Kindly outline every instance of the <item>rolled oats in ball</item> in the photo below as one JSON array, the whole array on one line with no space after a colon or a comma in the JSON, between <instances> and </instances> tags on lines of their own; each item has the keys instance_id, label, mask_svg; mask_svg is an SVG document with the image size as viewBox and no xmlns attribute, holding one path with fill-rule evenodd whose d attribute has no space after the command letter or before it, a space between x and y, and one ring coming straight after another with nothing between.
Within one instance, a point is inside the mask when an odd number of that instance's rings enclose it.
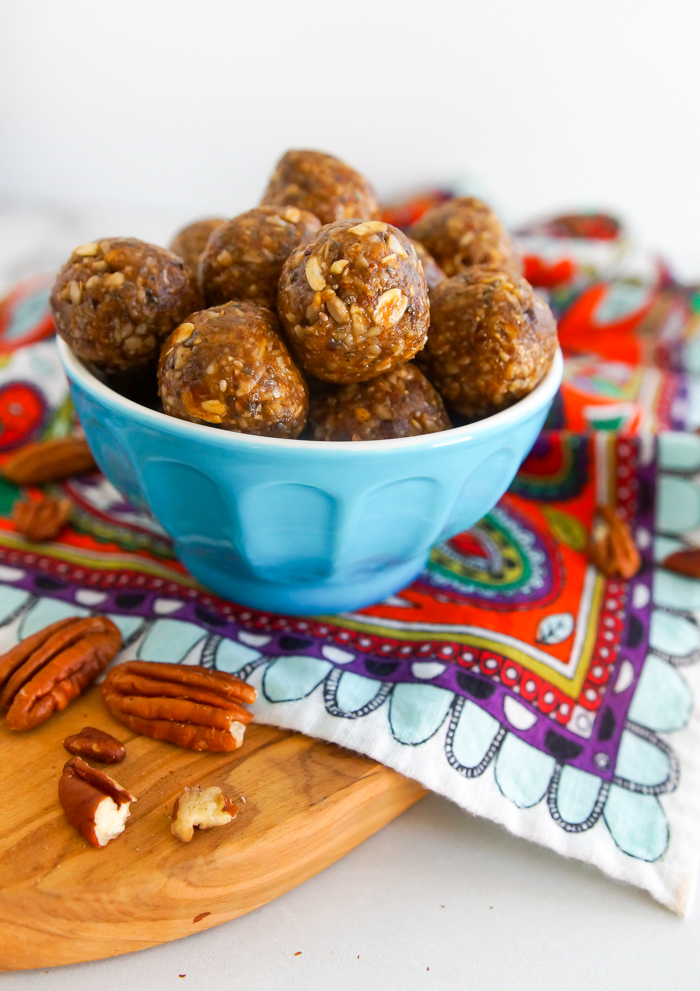
<instances>
[{"instance_id":1,"label":"rolled oats in ball","mask_svg":"<svg viewBox=\"0 0 700 991\"><path fill-rule=\"evenodd\" d=\"M377 219L380 213L379 204L373 187L361 174L334 157L318 151L290 150L281 158L270 180L262 201L263 205L292 205L311 212L324 224L339 220L354 218L363 219Z\"/></svg>"},{"instance_id":2,"label":"rolled oats in ball","mask_svg":"<svg viewBox=\"0 0 700 991\"><path fill-rule=\"evenodd\" d=\"M162 350L158 372L159 390L165 413L178 418L244 433L295 439L305 426L308 407L307 388L280 335L278 322L271 310L249 301L233 301L194 314L173 331Z\"/></svg>"},{"instance_id":3,"label":"rolled oats in ball","mask_svg":"<svg viewBox=\"0 0 700 991\"><path fill-rule=\"evenodd\" d=\"M117 372L133 368L157 357L163 340L188 315L201 307L201 295L183 260L166 249L132 238L108 238L79 246L57 275L51 294L51 308L58 333L78 357L104 371Z\"/></svg>"},{"instance_id":4,"label":"rolled oats in ball","mask_svg":"<svg viewBox=\"0 0 700 991\"><path fill-rule=\"evenodd\" d=\"M329 386L311 399L309 414L311 438L318 441L342 441L375 440L415 436L449 429L451 425L440 395L411 361L368 381L335 387Z\"/></svg>"},{"instance_id":5,"label":"rolled oats in ball","mask_svg":"<svg viewBox=\"0 0 700 991\"><path fill-rule=\"evenodd\" d=\"M169 247L172 252L182 258L195 279L198 275L198 266L199 258L212 231L225 222L224 218L210 218L193 222L178 232Z\"/></svg>"},{"instance_id":6,"label":"rolled oats in ball","mask_svg":"<svg viewBox=\"0 0 700 991\"><path fill-rule=\"evenodd\" d=\"M339 383L355 382L370 379L410 359L422 348L426 339L430 318L426 280L414 248L402 231L381 221L344 220L323 226L314 239L299 247L285 263L279 285L278 310L293 352L305 371L321 380Z\"/></svg>"},{"instance_id":7,"label":"rolled oats in ball","mask_svg":"<svg viewBox=\"0 0 700 991\"><path fill-rule=\"evenodd\" d=\"M211 235L200 257L199 277L207 306L215 305L232 300L252 300L272 309L276 308L278 282L283 265L289 255L300 243L304 243L319 230L321 223L313 214L293 206L265 206L248 211L219 226Z\"/></svg>"},{"instance_id":8,"label":"rolled oats in ball","mask_svg":"<svg viewBox=\"0 0 700 991\"><path fill-rule=\"evenodd\" d=\"M442 282L431 294L431 325L427 345L418 358L421 367L440 393L449 408L471 419L477 419L506 408L532 391L550 368L557 346L557 329L555 320L547 304L524 279L511 271L478 266Z\"/></svg>"},{"instance_id":9,"label":"rolled oats in ball","mask_svg":"<svg viewBox=\"0 0 700 991\"><path fill-rule=\"evenodd\" d=\"M509 234L495 213L481 200L471 197L457 197L429 210L411 230L411 236L421 242L447 276L454 276L474 265L490 264L495 266L510 268L519 274L522 270L522 259Z\"/></svg>"}]
</instances>

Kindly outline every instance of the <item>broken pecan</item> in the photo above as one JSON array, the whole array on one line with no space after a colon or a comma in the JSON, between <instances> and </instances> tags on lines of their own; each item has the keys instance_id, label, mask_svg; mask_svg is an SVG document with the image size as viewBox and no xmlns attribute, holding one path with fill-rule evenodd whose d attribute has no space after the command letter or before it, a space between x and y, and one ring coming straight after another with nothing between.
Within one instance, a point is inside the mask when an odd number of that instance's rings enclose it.
<instances>
[{"instance_id":1,"label":"broken pecan","mask_svg":"<svg viewBox=\"0 0 700 991\"><path fill-rule=\"evenodd\" d=\"M63 741L64 748L70 753L85 758L89 757L104 763L119 763L125 758L126 752L121 742L108 733L92 727L85 727L77 734L69 736Z\"/></svg>"},{"instance_id":2,"label":"broken pecan","mask_svg":"<svg viewBox=\"0 0 700 991\"><path fill-rule=\"evenodd\" d=\"M193 838L194 828L205 829L228 824L237 815L238 809L222 792L218 786L212 786L202 789L199 785L191 788L186 787L183 793L176 801L172 814L171 833L184 842L189 842Z\"/></svg>"},{"instance_id":3,"label":"broken pecan","mask_svg":"<svg viewBox=\"0 0 700 991\"><path fill-rule=\"evenodd\" d=\"M596 511L599 517L594 523L589 540L588 549L589 560L605 575L610 578L616 577L628 580L638 572L641 566L641 558L634 541L630 527L621 517L617 511L607 506L600 506Z\"/></svg>"},{"instance_id":4,"label":"broken pecan","mask_svg":"<svg viewBox=\"0 0 700 991\"><path fill-rule=\"evenodd\" d=\"M38 542L55 539L61 531L67 520L71 507L71 501L65 498L60 500L50 496L43 496L39 499L25 499L15 502L12 509L12 517L16 530L33 542Z\"/></svg>"},{"instance_id":5,"label":"broken pecan","mask_svg":"<svg viewBox=\"0 0 700 991\"><path fill-rule=\"evenodd\" d=\"M95 847L102 847L122 833L130 813L130 803L137 799L103 771L93 768L79 757L74 757L65 764L58 786L59 801L70 823Z\"/></svg>"},{"instance_id":6,"label":"broken pecan","mask_svg":"<svg viewBox=\"0 0 700 991\"><path fill-rule=\"evenodd\" d=\"M671 553L662 561L662 567L679 574L687 576L696 579L700 578L700 549L696 548L690 548Z\"/></svg>"},{"instance_id":7,"label":"broken pecan","mask_svg":"<svg viewBox=\"0 0 700 991\"><path fill-rule=\"evenodd\" d=\"M105 617L96 616L84 619L73 617L55 623L27 638L0 657L0 706L7 707L6 724L10 730L25 730L35 727L49 718L54 711L62 711L70 701L81 693L115 656L121 646L121 635L115 624Z\"/></svg>"},{"instance_id":8,"label":"broken pecan","mask_svg":"<svg viewBox=\"0 0 700 991\"><path fill-rule=\"evenodd\" d=\"M66 437L32 443L22 448L3 465L0 472L7 480L19 486L36 485L59 480L94 470L97 466L85 440L77 437Z\"/></svg>"},{"instance_id":9,"label":"broken pecan","mask_svg":"<svg viewBox=\"0 0 700 991\"><path fill-rule=\"evenodd\" d=\"M102 687L105 704L115 717L136 732L194 750L231 751L241 745L246 725L254 716L240 703L252 703L257 696L257 691L236 676L199 667L153 662L131 661L116 666L109 673Z\"/></svg>"}]
</instances>

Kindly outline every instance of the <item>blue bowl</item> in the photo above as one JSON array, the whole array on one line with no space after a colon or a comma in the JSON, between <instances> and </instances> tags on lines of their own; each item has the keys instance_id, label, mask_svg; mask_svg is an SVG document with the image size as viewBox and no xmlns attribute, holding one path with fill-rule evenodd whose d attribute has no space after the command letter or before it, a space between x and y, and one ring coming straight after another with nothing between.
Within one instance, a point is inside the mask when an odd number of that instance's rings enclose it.
<instances>
[{"instance_id":1,"label":"blue bowl","mask_svg":"<svg viewBox=\"0 0 700 991\"><path fill-rule=\"evenodd\" d=\"M107 478L134 505L149 510L173 539L178 557L193 575L216 594L254 608L293 614L312 614L350 610L376 602L404 587L421 571L434 544L472 526L497 503L539 434L562 377L563 360L559 351L547 376L530 395L506 410L471 425L429 435L393 440L342 443L271 439L220 430L168 417L124 398L97 380L59 339L59 353L70 382L76 408L94 457Z\"/></svg>"}]
</instances>

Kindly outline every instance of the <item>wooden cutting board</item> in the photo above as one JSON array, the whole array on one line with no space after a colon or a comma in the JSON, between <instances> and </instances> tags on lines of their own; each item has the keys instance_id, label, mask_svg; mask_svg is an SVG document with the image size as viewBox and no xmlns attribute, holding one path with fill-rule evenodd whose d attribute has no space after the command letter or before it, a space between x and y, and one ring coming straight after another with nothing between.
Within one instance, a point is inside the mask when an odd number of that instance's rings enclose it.
<instances>
[{"instance_id":1,"label":"wooden cutting board","mask_svg":"<svg viewBox=\"0 0 700 991\"><path fill-rule=\"evenodd\" d=\"M112 719L103 705L99 688L95 688L35 731L13 734L0 724L0 759L2 790L0 805L0 970L29 969L109 957L179 938L254 910L324 869L405 810L425 793L419 785L369 759L297 733L251 724L241 748L233 754L199 754L135 735ZM57 799L57 782L68 755L61 745L64 737L90 724L117 735L128 749L124 763L105 769L138 798L124 833L104 849L93 849L67 822ZM240 806L237 818L227 826L197 833L189 844L182 844L169 832L172 807L183 786L216 784Z\"/></svg>"}]
</instances>

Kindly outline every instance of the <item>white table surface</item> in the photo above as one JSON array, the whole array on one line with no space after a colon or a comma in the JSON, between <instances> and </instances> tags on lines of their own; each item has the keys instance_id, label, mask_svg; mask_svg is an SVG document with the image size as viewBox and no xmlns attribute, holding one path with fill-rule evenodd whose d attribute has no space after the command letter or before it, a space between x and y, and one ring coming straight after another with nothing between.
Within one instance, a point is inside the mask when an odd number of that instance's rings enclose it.
<instances>
[{"instance_id":1,"label":"white table surface","mask_svg":"<svg viewBox=\"0 0 700 991\"><path fill-rule=\"evenodd\" d=\"M444 799L429 796L349 855L307 883L252 914L186 939L110 960L52 969L4 974L0 979L3 991L93 991L97 988L179 989L267 991L343 991L347 989L477 989L481 991L571 991L643 989L677 991L700 988L700 909L688 919L677 918L642 892L610 880L595 869L516 839L494 824L471 817ZM23 208L0 209L0 292L18 278L53 267L94 230L82 217L61 217ZM158 241L167 238L169 219L153 218L139 236Z\"/></svg>"}]
</instances>

